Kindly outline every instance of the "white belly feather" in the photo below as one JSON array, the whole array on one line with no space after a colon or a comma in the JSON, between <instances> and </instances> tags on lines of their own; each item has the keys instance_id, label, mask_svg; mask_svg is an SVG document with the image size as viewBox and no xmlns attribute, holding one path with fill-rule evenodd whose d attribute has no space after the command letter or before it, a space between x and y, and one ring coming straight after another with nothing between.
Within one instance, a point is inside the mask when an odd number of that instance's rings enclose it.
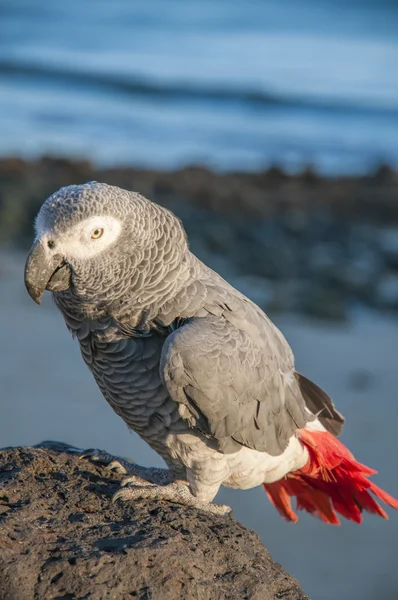
<instances>
[{"instance_id":1,"label":"white belly feather","mask_svg":"<svg viewBox=\"0 0 398 600\"><path fill-rule=\"evenodd\" d=\"M290 472L302 468L307 462L309 457L307 449L302 445L297 437L293 436L290 440L289 444L285 451L279 456L273 456L244 447L237 453L232 455L228 455L229 466L231 474L227 481L223 481L223 485L239 489L248 489L266 483L271 483L280 479ZM317 418L306 425L306 429L324 431L326 430Z\"/></svg>"},{"instance_id":2,"label":"white belly feather","mask_svg":"<svg viewBox=\"0 0 398 600\"><path fill-rule=\"evenodd\" d=\"M289 444L285 451L279 456L274 456L244 447L237 454L227 455L227 459L230 471L230 477L222 485L239 489L248 489L266 483L270 483L279 480L291 471L299 469L305 465L308 459L308 452L295 435L290 440Z\"/></svg>"},{"instance_id":3,"label":"white belly feather","mask_svg":"<svg viewBox=\"0 0 398 600\"><path fill-rule=\"evenodd\" d=\"M187 478L191 485L193 493L198 497L205 499L213 498L216 494L220 485L240 489L247 489L258 486L264 483L271 483L280 479L292 471L302 468L307 462L309 457L307 449L302 445L296 435L292 436L286 449L280 456L274 456L245 447L232 454L223 454L208 445L208 440L196 434L187 433L181 435L175 434L168 436L167 442L171 455L183 463L187 469ZM312 430L325 430L317 419L307 424L306 428Z\"/></svg>"}]
</instances>

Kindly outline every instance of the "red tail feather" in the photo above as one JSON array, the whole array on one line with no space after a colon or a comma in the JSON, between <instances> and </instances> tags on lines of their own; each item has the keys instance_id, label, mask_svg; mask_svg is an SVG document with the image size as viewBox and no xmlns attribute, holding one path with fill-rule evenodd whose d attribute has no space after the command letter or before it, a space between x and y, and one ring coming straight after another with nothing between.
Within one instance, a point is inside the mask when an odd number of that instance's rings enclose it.
<instances>
[{"instance_id":1,"label":"red tail feather","mask_svg":"<svg viewBox=\"0 0 398 600\"><path fill-rule=\"evenodd\" d=\"M338 439L328 432L300 429L299 438L308 451L309 459L305 466L299 470L290 473L281 480L263 486L270 500L285 519L296 523L298 519L291 506L291 497L295 496L297 500L297 509L306 511L328 523L339 525L339 521L336 512L348 519L360 523L362 519L362 510L387 518L387 514L371 494L393 508L398 509L398 501L369 480L369 476L378 472L358 462L349 451Z\"/></svg>"}]
</instances>

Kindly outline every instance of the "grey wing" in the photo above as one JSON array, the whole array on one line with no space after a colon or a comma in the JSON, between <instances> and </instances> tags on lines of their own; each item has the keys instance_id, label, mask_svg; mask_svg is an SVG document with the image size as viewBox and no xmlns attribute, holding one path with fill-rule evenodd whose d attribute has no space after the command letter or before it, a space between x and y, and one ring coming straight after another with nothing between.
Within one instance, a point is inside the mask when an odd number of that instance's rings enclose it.
<instances>
[{"instance_id":1,"label":"grey wing","mask_svg":"<svg viewBox=\"0 0 398 600\"><path fill-rule=\"evenodd\" d=\"M164 383L171 397L179 403L181 416L205 435L215 440L220 451L227 453L237 451L242 445L274 455L279 455L284 451L295 431L313 418L307 408L295 375L291 350L281 334L265 316L256 312L248 327L221 316L209 315L205 317L191 319L168 337L163 349L160 369Z\"/></svg>"}]
</instances>

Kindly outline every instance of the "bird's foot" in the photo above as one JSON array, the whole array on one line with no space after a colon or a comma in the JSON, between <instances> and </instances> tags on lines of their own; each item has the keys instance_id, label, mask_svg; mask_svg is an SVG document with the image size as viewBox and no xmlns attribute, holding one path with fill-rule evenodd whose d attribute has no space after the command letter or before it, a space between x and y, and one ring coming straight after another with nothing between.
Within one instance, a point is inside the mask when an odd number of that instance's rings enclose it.
<instances>
[{"instance_id":1,"label":"bird's foot","mask_svg":"<svg viewBox=\"0 0 398 600\"><path fill-rule=\"evenodd\" d=\"M201 510L210 513L220 515L227 515L233 511L229 506L210 503L201 501L194 497L190 491L188 482L182 481L173 481L172 483L160 484L144 482L141 478L132 477L128 477L122 480L122 488L113 496L113 500L132 501L141 499L160 500L164 500L180 504Z\"/></svg>"},{"instance_id":2,"label":"bird's foot","mask_svg":"<svg viewBox=\"0 0 398 600\"><path fill-rule=\"evenodd\" d=\"M127 459L116 457L103 450L91 448L82 451L80 455L80 459L87 459L93 462L98 463L104 466L108 469L119 473L126 476L129 472L130 467L134 467L134 463L131 462Z\"/></svg>"},{"instance_id":3,"label":"bird's foot","mask_svg":"<svg viewBox=\"0 0 398 600\"><path fill-rule=\"evenodd\" d=\"M167 469L142 467L126 459L114 456L105 451L96 449L89 449L81 452L80 459L87 459L105 466L106 468L126 476L122 481L122 488L113 496L113 500L132 501L142 499L164 500L177 503L199 509L212 514L225 515L231 513L232 509L225 505L219 505L200 501L191 494L188 483L184 481L175 481L172 472Z\"/></svg>"},{"instance_id":4,"label":"bird's foot","mask_svg":"<svg viewBox=\"0 0 398 600\"><path fill-rule=\"evenodd\" d=\"M139 481L144 482L140 485L147 485L152 484L165 485L173 481L173 474L167 469L158 468L152 467L148 468L138 465L127 459L114 456L103 450L95 449L88 449L80 453L80 459L87 459L105 466L108 469L127 476L123 481L127 483L130 481L137 485Z\"/></svg>"}]
</instances>

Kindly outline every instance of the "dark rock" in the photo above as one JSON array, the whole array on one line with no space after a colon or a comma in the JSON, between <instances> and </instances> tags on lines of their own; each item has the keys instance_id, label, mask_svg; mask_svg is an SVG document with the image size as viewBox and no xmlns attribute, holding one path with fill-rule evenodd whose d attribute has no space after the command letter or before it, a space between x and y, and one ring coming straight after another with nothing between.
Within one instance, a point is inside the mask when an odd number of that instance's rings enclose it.
<instances>
[{"instance_id":1,"label":"dark rock","mask_svg":"<svg viewBox=\"0 0 398 600\"><path fill-rule=\"evenodd\" d=\"M303 286L300 302L300 308L303 313L315 318L326 320L332 320L341 321L345 320L347 313L347 308L344 301L344 295L337 290L329 286L320 286L316 285L312 286L308 284L305 290Z\"/></svg>"},{"instance_id":2,"label":"dark rock","mask_svg":"<svg viewBox=\"0 0 398 600\"><path fill-rule=\"evenodd\" d=\"M398 269L398 227L387 227L381 229L379 235L379 244L382 255L388 267L390 267L394 269Z\"/></svg>"},{"instance_id":3,"label":"dark rock","mask_svg":"<svg viewBox=\"0 0 398 600\"><path fill-rule=\"evenodd\" d=\"M392 310L398 310L398 273L385 273L380 279L377 289L377 304L382 307Z\"/></svg>"},{"instance_id":4,"label":"dark rock","mask_svg":"<svg viewBox=\"0 0 398 600\"><path fill-rule=\"evenodd\" d=\"M270 305L274 300L274 295L271 291L269 285L264 278L262 278L253 276L232 278L230 281L234 287L240 291L264 310L266 311Z\"/></svg>"},{"instance_id":5,"label":"dark rock","mask_svg":"<svg viewBox=\"0 0 398 600\"><path fill-rule=\"evenodd\" d=\"M247 530L229 517L219 517L165 502L111 503L112 494L116 491L121 476L98 464L80 457L65 445L47 442L46 448L9 448L0 451L0 600L83 600L125 599L136 598L142 600L241 600L245 599L258 600L308 600L296 581L274 562L255 534Z\"/></svg>"}]
</instances>

